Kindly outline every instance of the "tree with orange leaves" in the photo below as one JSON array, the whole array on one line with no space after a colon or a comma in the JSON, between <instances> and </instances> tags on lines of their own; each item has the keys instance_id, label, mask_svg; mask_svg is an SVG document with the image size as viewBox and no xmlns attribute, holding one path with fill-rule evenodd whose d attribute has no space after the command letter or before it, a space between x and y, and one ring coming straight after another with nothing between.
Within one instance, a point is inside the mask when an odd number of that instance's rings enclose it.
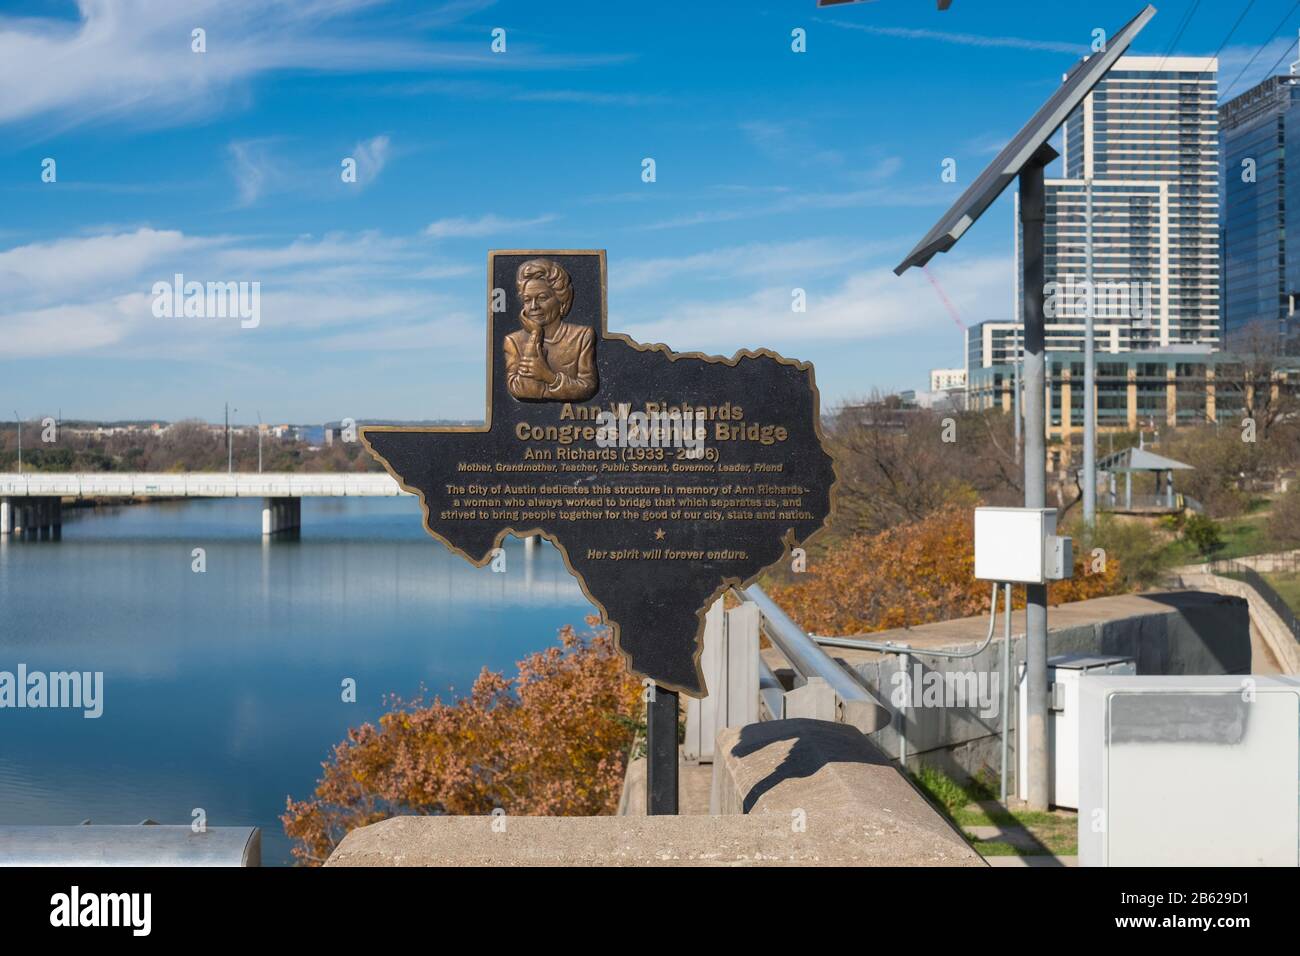
<instances>
[{"instance_id":1,"label":"tree with orange leaves","mask_svg":"<svg viewBox=\"0 0 1300 956\"><path fill-rule=\"evenodd\" d=\"M974 578L974 534L971 508L949 504L921 519L874 534L856 535L840 539L809 564L808 570L770 588L771 597L807 632L840 635L871 632L975 615L988 611L992 584ZM1049 603L1057 604L1121 592L1123 588L1118 562L1112 557L1100 572L1094 572L1080 559L1076 560L1073 579L1049 585Z\"/></svg>"},{"instance_id":2,"label":"tree with orange leaves","mask_svg":"<svg viewBox=\"0 0 1300 956\"><path fill-rule=\"evenodd\" d=\"M468 696L451 703L398 702L378 722L350 730L347 740L337 745L311 800L289 801L282 819L287 834L298 842L292 851L301 864L320 865L350 829L400 814L489 814L498 807L513 815L600 815L616 811L630 748L643 717L640 682L629 673L606 628L594 630L584 637L568 626L561 631L559 645L524 658L514 679L483 669ZM599 619L588 617L588 625L595 629Z\"/></svg>"}]
</instances>

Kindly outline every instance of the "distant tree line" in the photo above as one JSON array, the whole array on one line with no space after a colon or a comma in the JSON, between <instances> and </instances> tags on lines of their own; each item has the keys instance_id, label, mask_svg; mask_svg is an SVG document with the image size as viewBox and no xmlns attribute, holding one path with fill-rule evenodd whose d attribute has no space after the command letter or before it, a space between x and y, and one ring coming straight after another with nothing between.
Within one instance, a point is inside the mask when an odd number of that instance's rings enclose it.
<instances>
[{"instance_id":1,"label":"distant tree line","mask_svg":"<svg viewBox=\"0 0 1300 956\"><path fill-rule=\"evenodd\" d=\"M43 441L41 422L24 423L22 437L22 469L35 472L224 472L227 468L227 446L224 432L194 419L175 423L165 430L140 430L101 435L77 433L68 424L57 429L54 442ZM263 472L358 472L383 470L359 441L346 442L337 439L330 445L312 446L303 441L277 438L268 433L261 436ZM254 472L258 470L258 435L250 430L232 434L233 471ZM18 430L15 423L0 431L0 472L15 472L18 466Z\"/></svg>"}]
</instances>

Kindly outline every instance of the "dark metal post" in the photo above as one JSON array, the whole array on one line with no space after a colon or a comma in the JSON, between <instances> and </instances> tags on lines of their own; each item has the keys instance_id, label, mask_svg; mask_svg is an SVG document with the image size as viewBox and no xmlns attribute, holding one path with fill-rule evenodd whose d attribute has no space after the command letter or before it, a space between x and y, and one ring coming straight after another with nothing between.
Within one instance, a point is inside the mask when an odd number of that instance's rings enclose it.
<instances>
[{"instance_id":1,"label":"dark metal post","mask_svg":"<svg viewBox=\"0 0 1300 956\"><path fill-rule=\"evenodd\" d=\"M1045 508L1046 498L1045 320L1044 316L1045 166L1058 156L1055 150L1044 143L1019 173L1023 257L1024 381L1025 442L1024 447L1024 503L1027 508ZM1028 719L1024 739L1027 745L1027 796L1030 809L1047 809L1048 789L1047 678L1047 585L1031 584L1027 585L1026 634L1026 686Z\"/></svg>"},{"instance_id":2,"label":"dark metal post","mask_svg":"<svg viewBox=\"0 0 1300 956\"><path fill-rule=\"evenodd\" d=\"M648 688L647 711L647 812L651 815L677 815L678 809L678 728L679 696L677 692L651 684Z\"/></svg>"}]
</instances>

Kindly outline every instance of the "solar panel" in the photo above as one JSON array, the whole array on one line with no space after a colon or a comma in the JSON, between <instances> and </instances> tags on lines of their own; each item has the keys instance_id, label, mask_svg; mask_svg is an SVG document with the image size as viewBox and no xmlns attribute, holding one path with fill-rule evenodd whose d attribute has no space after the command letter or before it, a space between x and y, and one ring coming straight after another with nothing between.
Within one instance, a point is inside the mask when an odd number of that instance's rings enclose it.
<instances>
[{"instance_id":1,"label":"solar panel","mask_svg":"<svg viewBox=\"0 0 1300 956\"><path fill-rule=\"evenodd\" d=\"M980 174L955 203L894 270L899 276L911 266L924 266L937 252L946 252L997 198L1033 156L1048 140L1130 46L1133 40L1155 14L1157 10L1149 4L1114 35L1103 52L1081 60L1067 75L1065 81L1039 109L1021 130Z\"/></svg>"}]
</instances>

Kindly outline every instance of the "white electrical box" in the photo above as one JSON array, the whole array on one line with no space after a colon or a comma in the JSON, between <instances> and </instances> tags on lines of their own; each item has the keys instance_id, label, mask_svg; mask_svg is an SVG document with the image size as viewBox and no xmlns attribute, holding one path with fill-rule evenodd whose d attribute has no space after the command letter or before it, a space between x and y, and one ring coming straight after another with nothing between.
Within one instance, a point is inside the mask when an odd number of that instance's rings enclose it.
<instances>
[{"instance_id":1,"label":"white electrical box","mask_svg":"<svg viewBox=\"0 0 1300 956\"><path fill-rule=\"evenodd\" d=\"M1073 653L1050 657L1047 662L1049 702L1048 709L1048 802L1054 806L1076 810L1079 805L1080 683L1095 676L1136 674L1134 658ZM1025 735L1028 724L1028 696L1025 692L1025 669L1022 663L1018 670L1018 700L1016 730L1017 796L1027 800L1028 750Z\"/></svg>"},{"instance_id":2,"label":"white electrical box","mask_svg":"<svg viewBox=\"0 0 1300 956\"><path fill-rule=\"evenodd\" d=\"M1174 676L1090 677L1080 681L1080 800L1078 820L1079 862L1081 866L1297 866L1300 862L1300 677L1222 676Z\"/></svg>"},{"instance_id":3,"label":"white electrical box","mask_svg":"<svg viewBox=\"0 0 1300 956\"><path fill-rule=\"evenodd\" d=\"M974 574L977 579L1008 583L1039 584L1071 577L1073 565L1071 538L1056 536L1057 509L982 507L974 510L975 563Z\"/></svg>"}]
</instances>

